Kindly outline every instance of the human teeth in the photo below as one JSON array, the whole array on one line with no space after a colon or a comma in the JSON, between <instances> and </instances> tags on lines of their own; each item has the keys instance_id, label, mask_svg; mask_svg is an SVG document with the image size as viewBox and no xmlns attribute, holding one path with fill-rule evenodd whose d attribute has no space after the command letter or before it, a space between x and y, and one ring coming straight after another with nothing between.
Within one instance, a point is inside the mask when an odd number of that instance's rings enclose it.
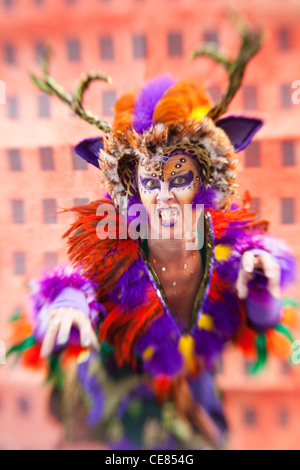
<instances>
[{"instance_id":1,"label":"human teeth","mask_svg":"<svg viewBox=\"0 0 300 470\"><path fill-rule=\"evenodd\" d=\"M173 219L176 218L177 218L178 214L177 210L172 210L166 209L168 210L161 210L160 213L162 220L168 221Z\"/></svg>"}]
</instances>

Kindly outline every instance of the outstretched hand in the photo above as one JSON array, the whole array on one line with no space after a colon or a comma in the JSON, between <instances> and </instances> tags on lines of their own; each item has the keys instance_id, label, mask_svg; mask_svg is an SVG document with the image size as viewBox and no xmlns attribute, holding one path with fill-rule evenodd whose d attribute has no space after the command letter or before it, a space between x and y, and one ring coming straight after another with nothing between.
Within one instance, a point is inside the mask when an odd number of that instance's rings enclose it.
<instances>
[{"instance_id":1,"label":"outstretched hand","mask_svg":"<svg viewBox=\"0 0 300 470\"><path fill-rule=\"evenodd\" d=\"M79 329L80 335L80 344L84 347L89 347L97 351L99 350L99 344L96 336L94 332L90 321L82 311L74 308L63 308L53 309L50 313L50 318L46 334L42 344L41 353L42 357L48 356L52 352L55 345L63 345L68 341L72 326L75 325Z\"/></svg>"},{"instance_id":2,"label":"outstretched hand","mask_svg":"<svg viewBox=\"0 0 300 470\"><path fill-rule=\"evenodd\" d=\"M239 271L236 286L238 297L241 299L246 299L248 295L248 282L256 275L255 270L259 270L268 280L267 288L273 297L280 298L281 293L280 290L280 266L268 252L266 252L256 255L250 251L246 251L242 257L242 267Z\"/></svg>"}]
</instances>

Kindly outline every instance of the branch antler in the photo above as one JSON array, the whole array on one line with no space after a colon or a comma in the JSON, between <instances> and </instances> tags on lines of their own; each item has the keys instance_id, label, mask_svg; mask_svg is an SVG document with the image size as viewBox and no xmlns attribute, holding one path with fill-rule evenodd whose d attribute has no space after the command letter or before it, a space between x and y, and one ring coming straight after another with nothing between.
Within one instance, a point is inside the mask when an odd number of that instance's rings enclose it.
<instances>
[{"instance_id":1,"label":"branch antler","mask_svg":"<svg viewBox=\"0 0 300 470\"><path fill-rule=\"evenodd\" d=\"M216 44L208 42L201 46L191 54L191 59L201 56L209 57L225 68L229 75L229 81L227 89L220 100L209 112L207 116L216 121L220 116L226 112L231 101L241 86L244 72L248 63L251 59L259 50L263 42L263 36L262 31L258 29L256 30L250 29L246 22L243 18L236 14L231 13L232 18L239 33L241 38L241 43L239 52L237 56L234 60L230 60L227 56L220 51Z\"/></svg>"},{"instance_id":2,"label":"branch antler","mask_svg":"<svg viewBox=\"0 0 300 470\"><path fill-rule=\"evenodd\" d=\"M43 78L39 79L35 74L31 72L31 77L36 86L43 91L50 95L53 95L57 97L63 102L69 106L76 115L90 124L107 133L112 132L112 126L108 123L102 120L90 111L84 109L82 102L85 93L92 81L99 80L110 83L112 82L110 77L93 71L88 74L83 74L75 90L72 94L66 92L63 87L56 82L53 78L49 76L49 64L51 52L49 47L46 47L43 54L42 61L42 66Z\"/></svg>"}]
</instances>

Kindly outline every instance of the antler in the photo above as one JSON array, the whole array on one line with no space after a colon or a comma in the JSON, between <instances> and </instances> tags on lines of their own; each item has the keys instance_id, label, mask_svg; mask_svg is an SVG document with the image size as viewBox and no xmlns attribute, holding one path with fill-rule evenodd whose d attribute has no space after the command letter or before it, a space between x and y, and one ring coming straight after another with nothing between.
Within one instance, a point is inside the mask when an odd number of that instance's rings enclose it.
<instances>
[{"instance_id":1,"label":"antler","mask_svg":"<svg viewBox=\"0 0 300 470\"><path fill-rule=\"evenodd\" d=\"M216 121L220 116L226 112L231 101L239 89L241 85L245 69L249 61L259 50L263 42L263 36L261 30L251 30L246 23L244 19L237 15L233 18L233 13L231 13L234 21L237 29L241 37L241 43L239 52L235 60L230 60L226 55L222 53L214 43L207 42L191 54L191 59L201 56L210 57L225 68L228 72L229 76L229 81L227 89L220 100L209 112L207 116Z\"/></svg>"},{"instance_id":2,"label":"antler","mask_svg":"<svg viewBox=\"0 0 300 470\"><path fill-rule=\"evenodd\" d=\"M73 94L67 93L62 86L57 83L53 78L49 76L49 61L51 52L49 47L46 47L43 54L42 61L43 80L39 79L34 73L31 73L32 79L39 89L49 94L58 97L63 102L69 106L76 115L90 124L107 133L112 132L112 126L99 118L91 112L87 110L85 110L82 104L84 94L93 80L101 80L110 83L112 82L110 77L93 71L88 74L83 74Z\"/></svg>"}]
</instances>

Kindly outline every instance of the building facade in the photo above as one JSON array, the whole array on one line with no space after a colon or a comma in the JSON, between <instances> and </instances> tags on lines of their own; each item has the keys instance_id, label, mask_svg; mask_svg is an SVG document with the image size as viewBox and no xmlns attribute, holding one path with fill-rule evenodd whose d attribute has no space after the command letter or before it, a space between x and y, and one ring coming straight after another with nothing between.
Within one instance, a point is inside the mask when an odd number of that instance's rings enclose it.
<instances>
[{"instance_id":1,"label":"building facade","mask_svg":"<svg viewBox=\"0 0 300 470\"><path fill-rule=\"evenodd\" d=\"M60 237L72 220L72 215L57 213L62 209L98 198L104 191L99 172L74 155L72 148L81 138L98 135L89 125L76 119L59 101L42 94L31 82L29 71L39 72L42 50L47 43L52 49L50 73L68 91L73 90L77 79L83 71L98 70L112 76L112 85L102 82L95 83L87 93L85 106L107 121L111 120L113 106L117 96L126 91L138 89L146 80L165 74L178 78L195 76L203 79L216 101L226 86L225 72L207 59L188 60L190 53L204 40L216 42L233 56L238 50L238 35L226 16L226 5L220 0L49 0L0 0L0 188L2 229L0 235L1 287L0 324L0 340L4 341L8 333L7 322L13 312L27 304L28 280L38 277L42 271L66 260L66 248ZM241 191L250 190L253 206L261 217L271 221L270 229L273 234L286 240L300 261L300 202L299 198L300 166L300 133L298 124L300 116L300 63L298 59L300 50L300 6L297 0L254 0L250 3L241 0L234 2L237 9L265 30L265 45L247 69L243 86L234 99L229 112L262 117L266 123L253 142L240 156L242 171L239 179ZM247 374L247 365L236 350L228 350L225 355L219 379L231 428L231 448L300 448L300 437L297 433L297 422L300 418L299 391L300 371L274 360L261 376L253 378ZM0 361L0 448L54 448L60 445L63 431L47 412L47 390L41 391L37 379ZM287 293L299 300L299 282Z\"/></svg>"}]
</instances>

